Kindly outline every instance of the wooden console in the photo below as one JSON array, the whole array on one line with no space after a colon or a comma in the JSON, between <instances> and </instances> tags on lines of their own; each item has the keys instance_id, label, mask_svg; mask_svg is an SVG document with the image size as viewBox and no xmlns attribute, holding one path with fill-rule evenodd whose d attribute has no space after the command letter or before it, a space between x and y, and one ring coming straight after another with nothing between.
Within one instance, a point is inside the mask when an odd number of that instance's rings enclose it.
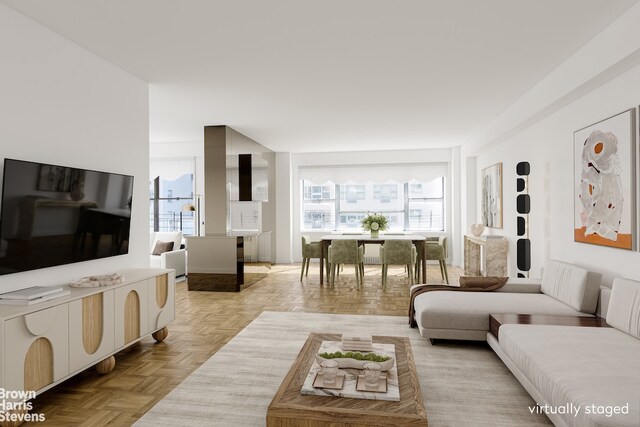
<instances>
[{"instance_id":1,"label":"wooden console","mask_svg":"<svg viewBox=\"0 0 640 427\"><path fill-rule=\"evenodd\" d=\"M99 373L109 373L115 366L114 354L149 335L153 335L158 342L167 337L167 325L175 319L175 270L155 269L133 269L120 272L124 279L123 283L111 286L91 288L70 288L71 294L65 297L28 306L0 305L0 387L6 390L42 392L94 365Z\"/></svg>"},{"instance_id":2,"label":"wooden console","mask_svg":"<svg viewBox=\"0 0 640 427\"><path fill-rule=\"evenodd\" d=\"M567 326L596 327L610 327L604 318L591 316L549 315L512 314L511 314L490 314L490 333L498 340L500 326L507 324L542 325Z\"/></svg>"}]
</instances>

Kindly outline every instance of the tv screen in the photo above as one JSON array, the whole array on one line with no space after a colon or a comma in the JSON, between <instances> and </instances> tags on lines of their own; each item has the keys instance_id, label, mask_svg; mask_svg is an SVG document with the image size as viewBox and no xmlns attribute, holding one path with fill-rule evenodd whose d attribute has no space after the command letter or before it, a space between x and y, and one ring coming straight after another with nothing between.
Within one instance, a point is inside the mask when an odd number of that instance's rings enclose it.
<instances>
[{"instance_id":1,"label":"tv screen","mask_svg":"<svg viewBox=\"0 0 640 427\"><path fill-rule=\"evenodd\" d=\"M125 254L128 250L133 183L133 176L18 160L5 159L4 164L0 218L0 274L7 274Z\"/></svg>"}]
</instances>

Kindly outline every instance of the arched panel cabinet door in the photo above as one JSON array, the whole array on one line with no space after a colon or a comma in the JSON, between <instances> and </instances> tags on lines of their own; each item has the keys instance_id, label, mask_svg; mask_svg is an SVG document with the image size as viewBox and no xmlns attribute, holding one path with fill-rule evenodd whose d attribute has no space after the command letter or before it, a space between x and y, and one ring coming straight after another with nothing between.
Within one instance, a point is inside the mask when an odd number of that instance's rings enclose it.
<instances>
[{"instance_id":1,"label":"arched panel cabinet door","mask_svg":"<svg viewBox=\"0 0 640 427\"><path fill-rule=\"evenodd\" d=\"M24 361L24 389L31 391L38 390L52 383L53 383L53 349L50 341L46 338L40 337L33 342L26 353Z\"/></svg>"},{"instance_id":2,"label":"arched panel cabinet door","mask_svg":"<svg viewBox=\"0 0 640 427\"><path fill-rule=\"evenodd\" d=\"M71 372L84 369L88 365L99 362L113 352L115 348L114 341L114 290L106 290L69 302L69 336L70 350L69 359Z\"/></svg>"},{"instance_id":3,"label":"arched panel cabinet door","mask_svg":"<svg viewBox=\"0 0 640 427\"><path fill-rule=\"evenodd\" d=\"M4 361L4 378L3 385L5 389L16 390L37 391L68 375L69 371L68 354L68 315L67 304L57 306L30 313L10 319L5 322L5 343L11 343L11 347L4 347L3 351Z\"/></svg>"},{"instance_id":4,"label":"arched panel cabinet door","mask_svg":"<svg viewBox=\"0 0 640 427\"><path fill-rule=\"evenodd\" d=\"M127 345L150 332L149 325L149 308L148 304L149 292L148 280L144 280L136 283L115 289L115 346L116 350L123 348Z\"/></svg>"},{"instance_id":5,"label":"arched panel cabinet door","mask_svg":"<svg viewBox=\"0 0 640 427\"><path fill-rule=\"evenodd\" d=\"M167 273L156 277L149 280L149 325L150 331L156 331L162 328L175 319L175 281L172 274Z\"/></svg>"}]
</instances>

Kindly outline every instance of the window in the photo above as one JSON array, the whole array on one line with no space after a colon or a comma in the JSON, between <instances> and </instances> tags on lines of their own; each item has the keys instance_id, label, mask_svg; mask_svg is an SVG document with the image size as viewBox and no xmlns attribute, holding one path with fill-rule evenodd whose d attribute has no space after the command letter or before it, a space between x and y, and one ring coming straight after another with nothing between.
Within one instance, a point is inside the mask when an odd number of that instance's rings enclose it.
<instances>
[{"instance_id":1,"label":"window","mask_svg":"<svg viewBox=\"0 0 640 427\"><path fill-rule=\"evenodd\" d=\"M403 183L388 182L384 183L351 183L340 185L329 181L321 185L303 179L301 183L303 198L302 203L301 228L306 231L361 230L361 220L369 213L375 212L383 214L388 218L389 230L402 231L408 230L421 231L444 231L444 177L439 177L429 182L410 181Z\"/></svg>"},{"instance_id":2,"label":"window","mask_svg":"<svg viewBox=\"0 0 640 427\"><path fill-rule=\"evenodd\" d=\"M332 198L331 185L327 184L328 185L310 185L305 188L305 200L313 200L328 199Z\"/></svg>"},{"instance_id":3,"label":"window","mask_svg":"<svg viewBox=\"0 0 640 427\"><path fill-rule=\"evenodd\" d=\"M149 214L151 231L181 231L186 235L195 235L195 213L188 206L194 204L194 174L195 164L193 160L151 160L150 165L150 195Z\"/></svg>"},{"instance_id":4,"label":"window","mask_svg":"<svg viewBox=\"0 0 640 427\"><path fill-rule=\"evenodd\" d=\"M346 230L361 229L361 223L362 219L366 216L366 213L357 213L341 212L339 215L339 224L338 229Z\"/></svg>"},{"instance_id":5,"label":"window","mask_svg":"<svg viewBox=\"0 0 640 427\"><path fill-rule=\"evenodd\" d=\"M356 203L360 200L364 200L366 196L366 185L343 185L341 193L341 199L345 200L348 203Z\"/></svg>"},{"instance_id":6,"label":"window","mask_svg":"<svg viewBox=\"0 0 640 427\"><path fill-rule=\"evenodd\" d=\"M398 184L383 184L385 185L373 184L373 198L383 203L389 203L393 200L398 200Z\"/></svg>"},{"instance_id":7,"label":"window","mask_svg":"<svg viewBox=\"0 0 640 427\"><path fill-rule=\"evenodd\" d=\"M410 191L407 202L408 214L408 229L412 230L429 231L439 231L444 230L444 178L440 177L428 183L423 183L409 182Z\"/></svg>"},{"instance_id":8,"label":"window","mask_svg":"<svg viewBox=\"0 0 640 427\"><path fill-rule=\"evenodd\" d=\"M303 224L302 228L305 230L333 230L335 226L335 184L330 181L324 184L318 185L307 181L303 181Z\"/></svg>"}]
</instances>

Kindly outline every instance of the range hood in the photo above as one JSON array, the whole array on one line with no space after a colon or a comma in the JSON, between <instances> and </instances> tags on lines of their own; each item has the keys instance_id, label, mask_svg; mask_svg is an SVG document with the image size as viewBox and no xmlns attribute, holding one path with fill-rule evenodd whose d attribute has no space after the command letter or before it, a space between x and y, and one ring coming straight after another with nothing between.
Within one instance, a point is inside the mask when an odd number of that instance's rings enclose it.
<instances>
[{"instance_id":1,"label":"range hood","mask_svg":"<svg viewBox=\"0 0 640 427\"><path fill-rule=\"evenodd\" d=\"M238 154L238 165L239 201L253 201L252 172L252 154Z\"/></svg>"},{"instance_id":2,"label":"range hood","mask_svg":"<svg viewBox=\"0 0 640 427\"><path fill-rule=\"evenodd\" d=\"M227 156L227 177L229 185L229 200L233 201L250 202L268 202L268 161L264 159L258 154L240 154Z\"/></svg>"}]
</instances>

